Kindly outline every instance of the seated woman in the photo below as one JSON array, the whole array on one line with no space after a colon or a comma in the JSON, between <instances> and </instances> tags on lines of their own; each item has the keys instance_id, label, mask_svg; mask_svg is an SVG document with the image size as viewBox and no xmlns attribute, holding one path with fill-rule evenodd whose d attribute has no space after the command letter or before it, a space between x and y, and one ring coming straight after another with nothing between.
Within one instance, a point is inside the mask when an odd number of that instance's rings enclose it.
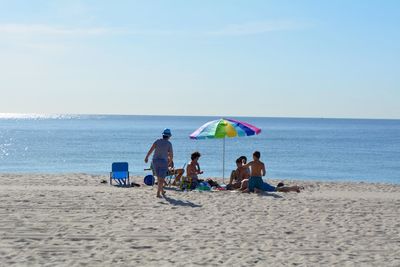
<instances>
[{"instance_id":1,"label":"seated woman","mask_svg":"<svg viewBox=\"0 0 400 267\"><path fill-rule=\"evenodd\" d=\"M175 175L175 178L172 184L172 185L176 185L179 184L181 178L184 173L184 169L183 168L175 169L174 167L174 163L169 157L168 160L168 167L167 176Z\"/></svg>"},{"instance_id":2,"label":"seated woman","mask_svg":"<svg viewBox=\"0 0 400 267\"><path fill-rule=\"evenodd\" d=\"M245 156L241 156L237 159L240 159L242 163L242 169L245 174L245 175L241 181L241 183L238 188L239 188L240 191L242 191L246 190L248 186L248 182L250 175L250 168L246 166L247 162L247 157Z\"/></svg>"},{"instance_id":3,"label":"seated woman","mask_svg":"<svg viewBox=\"0 0 400 267\"><path fill-rule=\"evenodd\" d=\"M249 176L248 169L244 168L243 165L243 161L242 157L241 157L236 160L237 169L233 171L232 171L231 175L230 180L226 188L227 190L231 190L238 189L241 187L242 181L249 178Z\"/></svg>"},{"instance_id":4,"label":"seated woman","mask_svg":"<svg viewBox=\"0 0 400 267\"><path fill-rule=\"evenodd\" d=\"M201 155L199 152L195 152L191 154L191 162L187 165L187 169L186 169L188 178L191 178L191 184L192 184L191 188L195 188L199 182L198 175L203 173L203 171L201 171L198 161Z\"/></svg>"}]
</instances>

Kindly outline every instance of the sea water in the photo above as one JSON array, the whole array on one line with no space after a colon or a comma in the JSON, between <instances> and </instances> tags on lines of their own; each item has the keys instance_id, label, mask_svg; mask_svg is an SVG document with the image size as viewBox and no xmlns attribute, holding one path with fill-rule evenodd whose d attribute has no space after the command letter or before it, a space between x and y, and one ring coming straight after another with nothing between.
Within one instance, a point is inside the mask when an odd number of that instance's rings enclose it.
<instances>
[{"instance_id":1,"label":"sea water","mask_svg":"<svg viewBox=\"0 0 400 267\"><path fill-rule=\"evenodd\" d=\"M173 135L171 139L174 150L175 167L180 167L190 160L190 154L198 150L202 155L199 162L204 173L202 177L223 177L223 139L191 140L188 136L204 123L218 118L212 117L88 115L20 115L0 114L0 173L77 173L108 174L112 162L127 161L132 175L144 176L149 173L143 170L149 166L143 160L153 141L160 137L164 128L170 128ZM252 153L256 150L261 151L261 159L267 165L267 178L342 181L363 181L367 182L400 183L400 120L317 119L291 118L247 118L234 117L263 129L260 135L247 137L225 139L225 177L229 176L230 171L235 168L235 159L242 155L252 158Z\"/></svg>"}]
</instances>

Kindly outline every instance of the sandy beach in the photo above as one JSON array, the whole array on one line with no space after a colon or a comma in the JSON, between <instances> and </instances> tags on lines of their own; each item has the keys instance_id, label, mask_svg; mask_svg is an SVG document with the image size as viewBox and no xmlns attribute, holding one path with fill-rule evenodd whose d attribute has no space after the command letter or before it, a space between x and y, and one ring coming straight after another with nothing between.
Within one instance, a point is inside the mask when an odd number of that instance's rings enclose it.
<instances>
[{"instance_id":1,"label":"sandy beach","mask_svg":"<svg viewBox=\"0 0 400 267\"><path fill-rule=\"evenodd\" d=\"M148 187L118 188L99 182L108 177L82 174L45 175L33 174L1 174L0 197L0 266L309 266L400 266L400 185L357 183L295 182L306 187L302 193L243 194L236 192L181 192L168 189L166 199L155 199L155 188ZM142 182L142 178L135 176L135 182ZM284 181L290 185L294 181Z\"/></svg>"}]
</instances>

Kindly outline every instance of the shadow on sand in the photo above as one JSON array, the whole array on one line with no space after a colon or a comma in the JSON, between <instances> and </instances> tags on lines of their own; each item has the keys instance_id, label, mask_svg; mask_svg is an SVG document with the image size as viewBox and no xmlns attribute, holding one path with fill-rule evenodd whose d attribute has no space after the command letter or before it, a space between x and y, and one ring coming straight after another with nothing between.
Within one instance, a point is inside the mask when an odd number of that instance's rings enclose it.
<instances>
[{"instance_id":1,"label":"shadow on sand","mask_svg":"<svg viewBox=\"0 0 400 267\"><path fill-rule=\"evenodd\" d=\"M271 197L276 198L283 198L283 196L273 193L269 192L270 193L266 192L261 192L263 193L258 193L259 196Z\"/></svg>"},{"instance_id":2,"label":"shadow on sand","mask_svg":"<svg viewBox=\"0 0 400 267\"><path fill-rule=\"evenodd\" d=\"M201 205L196 204L189 201L185 201L174 199L166 195L164 197L167 202L172 205L177 206L183 206L195 208L202 207Z\"/></svg>"}]
</instances>

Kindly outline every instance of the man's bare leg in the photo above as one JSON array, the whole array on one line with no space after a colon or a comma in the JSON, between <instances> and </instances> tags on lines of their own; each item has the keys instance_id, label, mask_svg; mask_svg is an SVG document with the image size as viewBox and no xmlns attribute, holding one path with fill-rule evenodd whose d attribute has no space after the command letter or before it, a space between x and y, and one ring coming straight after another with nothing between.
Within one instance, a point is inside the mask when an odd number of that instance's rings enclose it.
<instances>
[{"instance_id":1,"label":"man's bare leg","mask_svg":"<svg viewBox=\"0 0 400 267\"><path fill-rule=\"evenodd\" d=\"M295 192L300 193L300 190L304 188L301 187L296 185L297 186L289 186L277 187L277 192Z\"/></svg>"},{"instance_id":2,"label":"man's bare leg","mask_svg":"<svg viewBox=\"0 0 400 267\"><path fill-rule=\"evenodd\" d=\"M161 194L164 195L165 193L164 188L164 184L166 183L164 178L159 178L158 176L157 193L157 197L160 198L162 197Z\"/></svg>"}]
</instances>

